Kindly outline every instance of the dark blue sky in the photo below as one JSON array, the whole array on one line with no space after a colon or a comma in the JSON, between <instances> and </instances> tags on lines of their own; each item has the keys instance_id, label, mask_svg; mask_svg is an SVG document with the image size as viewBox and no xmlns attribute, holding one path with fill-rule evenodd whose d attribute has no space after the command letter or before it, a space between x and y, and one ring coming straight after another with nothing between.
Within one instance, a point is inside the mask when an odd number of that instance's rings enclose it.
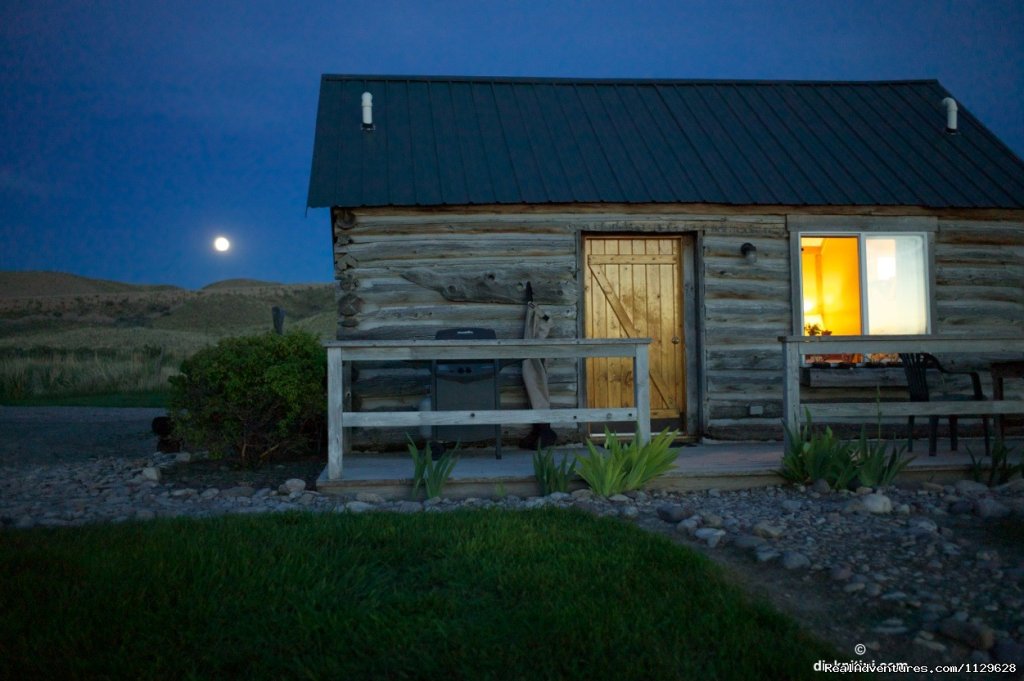
<instances>
[{"instance_id":1,"label":"dark blue sky","mask_svg":"<svg viewBox=\"0 0 1024 681\"><path fill-rule=\"evenodd\" d=\"M971 2L828 1L774 2L687 2L683 0L635 2L384 2L59 2L0 2L0 269L53 270L140 283L171 283L193 288L228 277L253 277L289 282L332 280L328 218L324 209L304 212L320 73L455 75L873 80L936 78L1019 155L1024 156L1024 4L1018 0ZM226 234L235 244L228 256L215 256L210 245L216 234Z\"/></svg>"}]
</instances>

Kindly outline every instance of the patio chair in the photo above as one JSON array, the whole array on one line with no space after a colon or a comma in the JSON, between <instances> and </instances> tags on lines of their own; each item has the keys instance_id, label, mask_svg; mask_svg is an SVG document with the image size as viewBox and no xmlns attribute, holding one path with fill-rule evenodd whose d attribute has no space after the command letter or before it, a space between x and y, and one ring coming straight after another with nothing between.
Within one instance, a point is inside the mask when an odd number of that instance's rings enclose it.
<instances>
[{"instance_id":1,"label":"patio chair","mask_svg":"<svg viewBox=\"0 0 1024 681\"><path fill-rule=\"evenodd\" d=\"M962 401L985 401L986 397L982 391L978 373L970 371L953 371L945 369L933 355L926 353L901 353L900 356L906 377L911 401L919 402ZM934 400L927 379L927 369L935 369L946 375L963 375L970 376L972 382L973 394L951 395L944 394ZM937 448L937 433L940 416L929 416L929 456L935 456ZM952 414L948 416L950 432L951 450L958 451L958 415ZM986 456L990 453L989 423L987 415L982 417ZM912 451L914 438L913 431L915 418L912 414L908 419L908 451Z\"/></svg>"}]
</instances>

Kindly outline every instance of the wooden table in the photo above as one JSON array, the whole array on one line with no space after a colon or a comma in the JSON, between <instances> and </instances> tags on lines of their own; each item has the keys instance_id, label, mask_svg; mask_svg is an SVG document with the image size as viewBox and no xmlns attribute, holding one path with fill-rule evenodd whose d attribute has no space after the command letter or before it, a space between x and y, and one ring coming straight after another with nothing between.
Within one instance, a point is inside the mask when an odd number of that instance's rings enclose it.
<instances>
[{"instance_id":1,"label":"wooden table","mask_svg":"<svg viewBox=\"0 0 1024 681\"><path fill-rule=\"evenodd\" d=\"M1024 378L1024 361L999 361L991 363L990 368L993 387L993 400L1004 400L1004 378ZM1000 415L996 417L999 434L1001 438L1004 438L1005 419Z\"/></svg>"}]
</instances>

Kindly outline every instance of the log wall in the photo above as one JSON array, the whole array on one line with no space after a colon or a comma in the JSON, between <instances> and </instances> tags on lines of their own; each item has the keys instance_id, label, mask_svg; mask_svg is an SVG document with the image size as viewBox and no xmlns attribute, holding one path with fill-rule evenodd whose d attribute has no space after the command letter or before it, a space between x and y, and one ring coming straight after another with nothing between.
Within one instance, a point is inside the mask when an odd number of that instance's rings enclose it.
<instances>
[{"instance_id":1,"label":"log wall","mask_svg":"<svg viewBox=\"0 0 1024 681\"><path fill-rule=\"evenodd\" d=\"M358 214L334 210L334 246L339 316L338 339L432 339L437 330L461 325L494 328L499 337L522 337L526 282L531 282L536 298L553 317L552 338L582 335L581 277L579 272L581 233L668 233L693 235L696 244L695 285L687 290L698 313L688 336L698 344L687 379L700 385L696 419L701 437L751 439L780 437L782 360L778 338L793 331L789 232L785 215L663 213L548 213L508 209L485 212L371 211ZM1024 332L1024 223L947 218L938 220L934 249L935 331L942 334ZM353 398L358 409L414 408L429 392L427 367L358 365L355 370ZM553 405L575 407L584 382L573 361L549 362ZM518 365L502 371L502 401L508 406L527 406ZM356 434L356 445L367 446L369 436L391 444L403 439L400 434L371 430ZM757 247L757 261L750 264L740 252L746 241Z\"/></svg>"}]
</instances>

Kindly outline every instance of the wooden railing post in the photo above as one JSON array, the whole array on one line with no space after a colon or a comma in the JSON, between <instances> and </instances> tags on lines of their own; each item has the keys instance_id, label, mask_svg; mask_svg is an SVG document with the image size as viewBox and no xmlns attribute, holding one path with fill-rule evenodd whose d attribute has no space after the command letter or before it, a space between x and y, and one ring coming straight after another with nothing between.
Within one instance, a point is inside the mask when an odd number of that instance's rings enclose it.
<instances>
[{"instance_id":1,"label":"wooden railing post","mask_svg":"<svg viewBox=\"0 0 1024 681\"><path fill-rule=\"evenodd\" d=\"M637 412L637 431L642 445L651 441L650 381L649 368L649 344L635 344L633 365L634 375L634 399Z\"/></svg>"},{"instance_id":2,"label":"wooden railing post","mask_svg":"<svg viewBox=\"0 0 1024 681\"><path fill-rule=\"evenodd\" d=\"M343 465L344 441L343 397L345 391L343 367L343 357L341 348L335 347L327 347L328 375L328 431L329 435L328 450L328 480L337 480L341 478Z\"/></svg>"},{"instance_id":3,"label":"wooden railing post","mask_svg":"<svg viewBox=\"0 0 1024 681\"><path fill-rule=\"evenodd\" d=\"M784 431L784 446L788 449L790 444L788 433L796 433L800 426L801 415L800 410L800 343L780 337L783 347L783 418L788 430Z\"/></svg>"}]
</instances>

